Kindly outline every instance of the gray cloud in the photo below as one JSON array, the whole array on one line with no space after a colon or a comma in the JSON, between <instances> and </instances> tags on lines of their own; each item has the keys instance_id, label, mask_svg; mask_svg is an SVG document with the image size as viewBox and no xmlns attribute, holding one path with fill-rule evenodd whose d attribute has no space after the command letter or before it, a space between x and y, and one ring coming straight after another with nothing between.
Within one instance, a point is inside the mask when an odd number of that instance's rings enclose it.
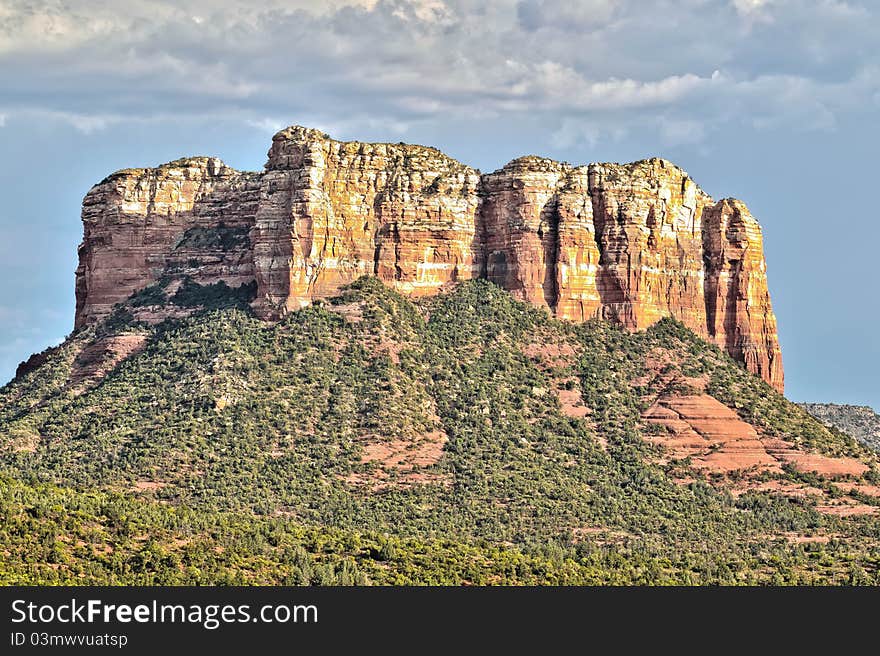
<instances>
[{"instance_id":1,"label":"gray cloud","mask_svg":"<svg viewBox=\"0 0 880 656\"><path fill-rule=\"evenodd\" d=\"M410 124L444 120L541 114L563 134L578 119L591 125L585 133L613 136L637 116L664 116L662 132L673 140L703 138L719 124L746 119L754 128L794 124L800 129L832 129L839 115L871 106L880 91L880 59L874 47L880 36L880 16L866 3L831 0L590 0L580 3L545 0L488 2L459 0L364 0L359 2L195 1L185 5L158 0L126 2L125 12L108 0L72 3L43 0L13 0L0 7L0 74L6 82L0 113L8 118L28 114L68 122L86 133L119 122L175 117L217 117L265 127L284 124L292 117L308 116L325 125L349 125L378 120L404 134Z\"/></svg>"},{"instance_id":2,"label":"gray cloud","mask_svg":"<svg viewBox=\"0 0 880 656\"><path fill-rule=\"evenodd\" d=\"M623 3L618 0L586 0L574 3L563 0L520 0L517 5L517 16L519 23L525 30L534 31L543 28L551 28L572 31L592 30L607 23L614 15L617 9L621 7Z\"/></svg>"}]
</instances>

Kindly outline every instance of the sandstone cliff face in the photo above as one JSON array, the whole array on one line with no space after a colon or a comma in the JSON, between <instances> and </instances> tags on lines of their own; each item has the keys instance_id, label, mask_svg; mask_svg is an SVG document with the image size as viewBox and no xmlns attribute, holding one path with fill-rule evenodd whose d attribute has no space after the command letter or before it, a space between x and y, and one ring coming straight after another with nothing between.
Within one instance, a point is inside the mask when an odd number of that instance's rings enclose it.
<instances>
[{"instance_id":1,"label":"sandstone cliff face","mask_svg":"<svg viewBox=\"0 0 880 656\"><path fill-rule=\"evenodd\" d=\"M275 135L263 173L239 173L213 158L190 158L151 169L129 169L112 175L90 191L83 204L84 237L77 274L77 327L105 316L117 302L165 276L187 276L202 284L223 280L232 287L257 281L256 314L272 320L328 295L362 275L374 275L402 293L416 296L436 293L444 284L481 276L564 319L581 321L600 316L632 330L640 330L669 315L718 345L781 391L783 387L782 362L768 288L760 227L739 200L712 201L683 170L659 158L628 164L593 164L575 167L536 156L522 157L485 176L434 149L420 146L335 141L317 130L291 126Z\"/></svg>"},{"instance_id":2,"label":"sandstone cliff face","mask_svg":"<svg viewBox=\"0 0 880 656\"><path fill-rule=\"evenodd\" d=\"M434 149L404 144L371 144L335 141L318 131L293 126L275 135L264 175L262 199L255 216L254 258L258 295L255 307L260 315L273 318L335 292L362 275L374 274L403 293L418 295L434 293L442 284L474 276L475 235L479 174Z\"/></svg>"},{"instance_id":3,"label":"sandstone cliff face","mask_svg":"<svg viewBox=\"0 0 880 656\"><path fill-rule=\"evenodd\" d=\"M597 245L601 254L597 285L602 302L602 315L633 330L641 330L665 316L674 316L699 333L705 333L705 316L703 286L701 214L708 198L685 172L664 160L652 159L627 165L603 164L592 165L589 170L589 183L593 206Z\"/></svg>"},{"instance_id":4,"label":"sandstone cliff face","mask_svg":"<svg viewBox=\"0 0 880 656\"><path fill-rule=\"evenodd\" d=\"M115 304L156 281L165 273L174 272L189 275L199 283L223 280L233 287L253 280L253 260L250 254L249 234L258 200L259 175L242 174L226 166L218 158L184 158L154 169L126 169L113 174L90 190L83 202L84 239L79 249L79 264L76 274L76 328L107 315Z\"/></svg>"},{"instance_id":5,"label":"sandstone cliff face","mask_svg":"<svg viewBox=\"0 0 880 656\"><path fill-rule=\"evenodd\" d=\"M672 315L700 335L714 342L778 389L783 390L783 373L775 319L770 302L760 228L741 201L726 200L715 203L683 170L659 158L628 164L595 164L575 168L543 158L527 157L515 160L497 172L483 176L481 189L484 201L480 212L483 262L482 275L529 302L548 307L557 317L577 321L599 316L634 330L643 330L661 318Z\"/></svg>"},{"instance_id":6,"label":"sandstone cliff face","mask_svg":"<svg viewBox=\"0 0 880 656\"><path fill-rule=\"evenodd\" d=\"M600 293L599 280L601 253L597 239L593 203L589 182L589 167L583 166L571 170L558 192L557 208L558 222L556 269L556 283L557 295L555 312L558 317L575 321L583 321L603 314L603 299Z\"/></svg>"},{"instance_id":7,"label":"sandstone cliff face","mask_svg":"<svg viewBox=\"0 0 880 656\"><path fill-rule=\"evenodd\" d=\"M481 210L482 272L489 280L510 291L521 300L554 308L556 303L556 264L558 244L557 214L558 186L571 167L551 160L535 157L523 157L510 163L499 171L483 176L482 184L483 204Z\"/></svg>"},{"instance_id":8,"label":"sandstone cliff face","mask_svg":"<svg viewBox=\"0 0 880 656\"><path fill-rule=\"evenodd\" d=\"M761 228L742 202L726 198L706 210L704 220L703 242L706 267L705 293L706 307L706 323L709 337L736 359L745 363L747 368L782 391L784 382L781 353L778 342L776 318L772 310L767 280Z\"/></svg>"}]
</instances>

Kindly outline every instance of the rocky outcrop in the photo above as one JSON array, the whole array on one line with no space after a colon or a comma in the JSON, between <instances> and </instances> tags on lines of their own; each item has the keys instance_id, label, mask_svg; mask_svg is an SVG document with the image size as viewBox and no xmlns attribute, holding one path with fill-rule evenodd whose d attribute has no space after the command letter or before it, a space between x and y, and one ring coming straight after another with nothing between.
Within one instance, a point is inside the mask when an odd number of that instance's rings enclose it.
<instances>
[{"instance_id":1,"label":"rocky outcrop","mask_svg":"<svg viewBox=\"0 0 880 656\"><path fill-rule=\"evenodd\" d=\"M533 157L524 157L513 161L499 171L483 176L481 189L483 202L480 214L481 234L481 273L491 281L508 290L516 297L535 304L555 308L557 296L556 265L558 245L558 188L572 167L548 159Z\"/></svg>"},{"instance_id":2,"label":"rocky outcrop","mask_svg":"<svg viewBox=\"0 0 880 656\"><path fill-rule=\"evenodd\" d=\"M274 136L264 173L240 173L213 158L189 158L151 169L128 169L112 175L90 191L83 204L84 237L77 274L77 328L108 314L114 304L163 277L189 277L201 284L223 281L232 287L256 281L255 313L272 320L330 294L362 275L374 275L402 293L415 296L432 294L448 283L481 276L563 319L578 321L600 316L632 330L643 329L665 316L673 316L718 345L778 389L783 389L782 362L768 288L760 227L739 200L712 201L685 172L661 158L627 164L593 164L577 167L534 156L520 158L485 176L432 148L403 144L375 144L336 141L317 130L291 126Z\"/></svg>"},{"instance_id":3,"label":"rocky outcrop","mask_svg":"<svg viewBox=\"0 0 880 656\"><path fill-rule=\"evenodd\" d=\"M116 303L169 274L188 275L201 284L225 281L230 287L253 281L253 259L251 255L250 232L258 205L261 176L253 173L241 173L227 166L218 158L199 157L178 160L153 169L126 169L113 174L91 189L84 199L82 215L84 236L79 252L79 264L76 274L76 328L107 315Z\"/></svg>"},{"instance_id":4,"label":"rocky outcrop","mask_svg":"<svg viewBox=\"0 0 880 656\"><path fill-rule=\"evenodd\" d=\"M683 170L663 160L653 159L627 164L596 164L574 167L538 157L523 157L512 162L499 171L483 176L481 190L482 275L527 301L546 306L559 318L580 321L596 316L611 320L631 330L642 330L663 317L673 316L703 337L714 342L781 391L783 387L783 372L775 319L770 302L760 227L741 202L729 199L715 203Z\"/></svg>"},{"instance_id":5,"label":"rocky outcrop","mask_svg":"<svg viewBox=\"0 0 880 656\"><path fill-rule=\"evenodd\" d=\"M725 349L735 359L779 389L783 389L783 372L781 354L778 342L776 318L772 310L767 280L761 228L742 202L732 199L725 199L707 208L704 214L703 247L706 274L704 284L705 291L706 323L709 338Z\"/></svg>"},{"instance_id":6,"label":"rocky outcrop","mask_svg":"<svg viewBox=\"0 0 880 656\"><path fill-rule=\"evenodd\" d=\"M692 468L710 473L748 472L756 479L781 474L787 466L804 473L810 472L828 478L861 477L869 471L870 467L856 458L835 456L806 452L791 442L756 431L755 427L743 421L735 411L706 393L685 395L667 392L662 394L641 415L646 423L661 426L666 430L648 433L647 440L662 447L667 462L688 460ZM753 489L757 480L748 481L734 481L733 494ZM812 488L807 493L824 496L822 489ZM856 510L873 514L877 508L870 507ZM834 514L833 505L819 509Z\"/></svg>"},{"instance_id":7,"label":"rocky outcrop","mask_svg":"<svg viewBox=\"0 0 880 656\"><path fill-rule=\"evenodd\" d=\"M589 184L593 207L596 241L601 254L597 286L602 302L602 315L633 330L641 330L665 316L674 316L698 333L706 334L706 327L702 279L704 275L702 255L701 214L709 199L685 172L664 160L653 159L631 164L596 164L589 168Z\"/></svg>"},{"instance_id":8,"label":"rocky outcrop","mask_svg":"<svg viewBox=\"0 0 880 656\"><path fill-rule=\"evenodd\" d=\"M576 321L583 321L603 314L603 300L599 289L601 252L597 240L592 198L589 183L589 167L581 166L570 171L559 190L556 204L557 212L557 253L555 265L556 295L555 311L558 317Z\"/></svg>"},{"instance_id":9,"label":"rocky outcrop","mask_svg":"<svg viewBox=\"0 0 880 656\"><path fill-rule=\"evenodd\" d=\"M15 377L17 379L39 369L57 352L59 347L50 347L41 352L30 355L27 360L20 362L16 368Z\"/></svg>"},{"instance_id":10,"label":"rocky outcrop","mask_svg":"<svg viewBox=\"0 0 880 656\"><path fill-rule=\"evenodd\" d=\"M480 173L431 148L402 144L372 144L334 141L319 131L294 126L275 135L264 174L261 201L254 218L254 261L258 292L255 308L264 318L276 317L310 303L315 298L326 296L363 275L375 275L403 293L414 295L432 294L445 283L474 277L474 255L480 251L475 239Z\"/></svg>"}]
</instances>

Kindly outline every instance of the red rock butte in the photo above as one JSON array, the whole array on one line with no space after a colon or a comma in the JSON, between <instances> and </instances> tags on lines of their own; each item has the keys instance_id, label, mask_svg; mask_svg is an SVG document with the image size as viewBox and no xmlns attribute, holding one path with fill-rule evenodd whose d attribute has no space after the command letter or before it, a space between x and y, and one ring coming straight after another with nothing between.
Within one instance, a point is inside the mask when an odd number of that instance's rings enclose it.
<instances>
[{"instance_id":1,"label":"red rock butte","mask_svg":"<svg viewBox=\"0 0 880 656\"><path fill-rule=\"evenodd\" d=\"M740 200L713 200L681 169L658 157L629 164L572 165L534 156L518 158L494 173L482 174L430 147L337 141L317 130L293 126L274 135L264 172L239 172L212 157L185 158L154 168L127 169L114 173L91 189L83 201L84 234L76 277L76 328L105 317L115 304L165 276L188 276L202 285L222 280L232 287L256 282L257 294L252 307L259 317L270 321L337 291L362 275L373 275L400 292L414 297L435 294L444 284L485 277L523 300L548 309L556 317L580 322L597 316L640 331L665 316L676 318L782 392L782 360L767 282L761 227Z\"/></svg>"}]
</instances>

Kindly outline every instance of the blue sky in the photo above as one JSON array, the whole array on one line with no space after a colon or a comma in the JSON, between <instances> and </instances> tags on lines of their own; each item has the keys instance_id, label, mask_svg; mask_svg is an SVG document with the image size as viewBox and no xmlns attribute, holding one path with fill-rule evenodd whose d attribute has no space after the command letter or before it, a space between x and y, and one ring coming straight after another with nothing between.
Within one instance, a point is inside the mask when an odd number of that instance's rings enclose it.
<instances>
[{"instance_id":1,"label":"blue sky","mask_svg":"<svg viewBox=\"0 0 880 656\"><path fill-rule=\"evenodd\" d=\"M162 163L184 155L211 154L241 169L261 169L272 132L293 123L321 128L338 138L431 144L482 170L493 170L518 155L533 153L577 163L633 160L658 154L683 166L713 197L735 196L745 201L763 225L771 291L780 326L788 396L795 400L866 403L880 409L880 340L875 335L880 318L877 266L880 220L874 199L880 138L880 10L875 2L832 0L661 0L510 1L418 0L331 2L191 0L185 4L155 0L94 1L1 0L0 15L0 381L9 380L19 360L63 339L73 326L75 250L81 238L80 201L91 185L118 168Z\"/></svg>"}]
</instances>

